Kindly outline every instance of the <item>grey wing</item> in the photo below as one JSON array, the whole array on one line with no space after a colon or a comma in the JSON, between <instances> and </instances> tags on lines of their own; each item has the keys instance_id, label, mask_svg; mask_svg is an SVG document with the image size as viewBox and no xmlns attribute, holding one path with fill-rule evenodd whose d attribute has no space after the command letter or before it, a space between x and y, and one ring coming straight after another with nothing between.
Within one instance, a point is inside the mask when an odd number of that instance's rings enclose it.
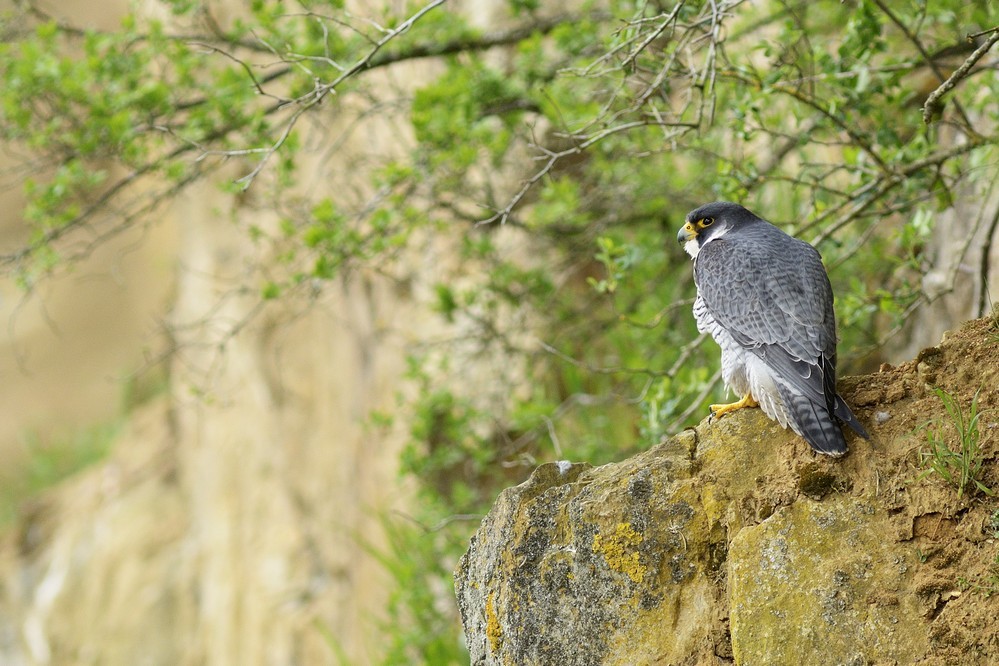
<instances>
[{"instance_id":1,"label":"grey wing","mask_svg":"<svg viewBox=\"0 0 999 666\"><path fill-rule=\"evenodd\" d=\"M747 234L745 238L729 238L731 234L705 245L699 254L695 266L698 291L714 319L745 347L768 361L771 355L786 355L788 359L823 366L825 361L835 368L835 323L832 306L832 292L818 253L810 245L783 235Z\"/></svg>"},{"instance_id":2,"label":"grey wing","mask_svg":"<svg viewBox=\"0 0 999 666\"><path fill-rule=\"evenodd\" d=\"M835 386L836 344L831 288L819 255L812 247L778 232L774 234L747 233L740 237L723 237L707 244L699 251L695 268L699 292L712 316L740 345L763 360L781 380L778 385L781 398L799 432L817 449L834 454L846 452L845 440L831 416L840 411Z\"/></svg>"}]
</instances>

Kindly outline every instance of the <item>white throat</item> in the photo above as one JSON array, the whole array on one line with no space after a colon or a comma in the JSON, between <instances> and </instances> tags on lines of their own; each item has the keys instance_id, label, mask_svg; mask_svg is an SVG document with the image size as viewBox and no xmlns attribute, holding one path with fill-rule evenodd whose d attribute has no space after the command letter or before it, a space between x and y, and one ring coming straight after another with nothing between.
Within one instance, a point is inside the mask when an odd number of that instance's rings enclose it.
<instances>
[{"instance_id":1,"label":"white throat","mask_svg":"<svg viewBox=\"0 0 999 666\"><path fill-rule=\"evenodd\" d=\"M696 258L699 251L699 245L696 238L692 238L684 243L684 249L692 258Z\"/></svg>"}]
</instances>

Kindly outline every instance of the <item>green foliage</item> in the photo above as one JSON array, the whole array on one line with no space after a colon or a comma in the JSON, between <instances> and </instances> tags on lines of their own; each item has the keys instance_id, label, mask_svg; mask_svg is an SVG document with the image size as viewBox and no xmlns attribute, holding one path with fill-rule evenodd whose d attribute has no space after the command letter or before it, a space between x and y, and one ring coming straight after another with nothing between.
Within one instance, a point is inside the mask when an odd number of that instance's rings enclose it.
<instances>
[{"instance_id":1,"label":"green foliage","mask_svg":"<svg viewBox=\"0 0 999 666\"><path fill-rule=\"evenodd\" d=\"M973 492L977 491L991 497L996 495L996 491L985 485L980 478L986 455L980 447L978 393L977 391L966 413L952 396L942 389L934 389L948 413L949 421L946 428L941 424L934 427L926 426L926 446L919 454L920 464L927 468L918 478L923 479L933 474L956 487L959 497L963 496L966 490Z\"/></svg>"},{"instance_id":2,"label":"green foliage","mask_svg":"<svg viewBox=\"0 0 999 666\"><path fill-rule=\"evenodd\" d=\"M438 390L421 399L412 428L413 441L403 454L401 460L403 471L415 475L434 490L434 494L459 510L476 510L482 506L486 498L476 493L478 489L492 487L492 483L482 482L496 461L497 452L477 429L483 417L468 400L464 400L445 390Z\"/></svg>"},{"instance_id":3,"label":"green foliage","mask_svg":"<svg viewBox=\"0 0 999 666\"><path fill-rule=\"evenodd\" d=\"M488 67L474 56L470 62L451 60L446 72L435 85L428 86L418 91L413 101L411 119L418 141L436 148L430 153L429 166L436 171L443 184L457 183L462 173L483 158L496 165L510 147L513 126L519 122L520 113L503 111L507 109L516 109L520 93L510 80L495 69Z\"/></svg>"},{"instance_id":4,"label":"green foliage","mask_svg":"<svg viewBox=\"0 0 999 666\"><path fill-rule=\"evenodd\" d=\"M598 280L592 277L588 277L587 281L598 293L612 293L616 290L619 280L626 276L637 259L638 249L633 246L625 246L616 244L612 238L606 237L601 237L597 239L599 249L595 257L605 268L607 274L606 278Z\"/></svg>"},{"instance_id":5,"label":"green foliage","mask_svg":"<svg viewBox=\"0 0 999 666\"><path fill-rule=\"evenodd\" d=\"M454 608L443 610L438 589L443 580L450 583L453 563L466 546L464 529L456 530L452 524L440 524L431 529L409 522L398 516L383 516L380 522L386 541L384 547L366 546L367 550L379 561L391 577L392 585L386 617L381 622L380 663L385 665L408 664L431 666L447 666L469 663Z\"/></svg>"}]
</instances>

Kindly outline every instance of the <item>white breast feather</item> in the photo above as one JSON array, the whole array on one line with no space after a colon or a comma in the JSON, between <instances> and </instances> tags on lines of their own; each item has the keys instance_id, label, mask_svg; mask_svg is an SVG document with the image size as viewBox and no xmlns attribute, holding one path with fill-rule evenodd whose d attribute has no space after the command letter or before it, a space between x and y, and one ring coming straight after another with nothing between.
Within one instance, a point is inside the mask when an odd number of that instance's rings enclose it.
<instances>
[{"instance_id":1,"label":"white breast feather","mask_svg":"<svg viewBox=\"0 0 999 666\"><path fill-rule=\"evenodd\" d=\"M743 348L712 316L702 298L698 296L695 300L693 311L698 330L709 333L721 348L721 357L722 377L727 389L740 398L748 392L759 403L761 408L768 417L780 423L782 427L794 427L782 402L771 370L759 357Z\"/></svg>"}]
</instances>

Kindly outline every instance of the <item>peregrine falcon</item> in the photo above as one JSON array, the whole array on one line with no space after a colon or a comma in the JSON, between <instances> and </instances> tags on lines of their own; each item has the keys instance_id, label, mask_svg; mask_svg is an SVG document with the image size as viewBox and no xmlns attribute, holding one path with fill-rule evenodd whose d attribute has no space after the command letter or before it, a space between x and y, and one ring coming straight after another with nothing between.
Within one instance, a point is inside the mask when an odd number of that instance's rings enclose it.
<instances>
[{"instance_id":1,"label":"peregrine falcon","mask_svg":"<svg viewBox=\"0 0 999 666\"><path fill-rule=\"evenodd\" d=\"M816 452L839 457L847 452L845 439L836 418L848 424L860 437L869 437L836 389L836 330L831 287L819 254L809 243L795 239L738 204L714 201L689 212L677 238L693 259L697 295L693 309L698 331L710 333L721 348L722 377L728 389L743 397L735 403L710 406L715 419L743 407L759 406L771 418L803 437Z\"/></svg>"}]
</instances>

